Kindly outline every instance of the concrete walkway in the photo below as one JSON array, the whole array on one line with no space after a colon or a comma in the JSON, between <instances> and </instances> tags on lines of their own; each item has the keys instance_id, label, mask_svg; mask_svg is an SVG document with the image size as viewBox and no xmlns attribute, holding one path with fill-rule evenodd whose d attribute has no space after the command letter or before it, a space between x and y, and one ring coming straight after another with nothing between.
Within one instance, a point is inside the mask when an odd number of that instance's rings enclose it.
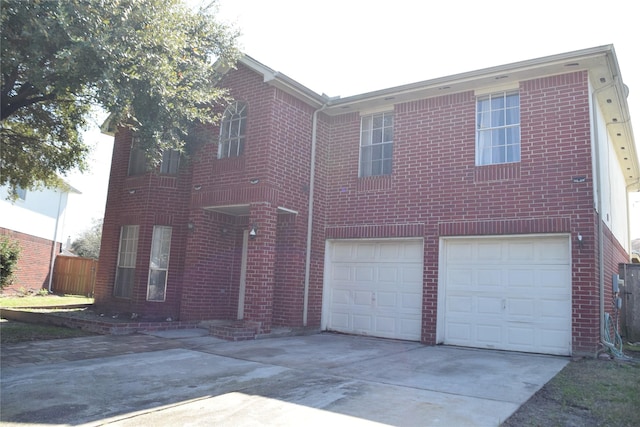
<instances>
[{"instance_id":1,"label":"concrete walkway","mask_svg":"<svg viewBox=\"0 0 640 427\"><path fill-rule=\"evenodd\" d=\"M177 330L148 335L89 337L2 346L1 396L0 419L6 426L47 425L182 426L315 426L368 425L419 426L497 426L567 364L568 358L424 345L417 343L329 334L235 342L228 342L207 336L204 330Z\"/></svg>"}]
</instances>

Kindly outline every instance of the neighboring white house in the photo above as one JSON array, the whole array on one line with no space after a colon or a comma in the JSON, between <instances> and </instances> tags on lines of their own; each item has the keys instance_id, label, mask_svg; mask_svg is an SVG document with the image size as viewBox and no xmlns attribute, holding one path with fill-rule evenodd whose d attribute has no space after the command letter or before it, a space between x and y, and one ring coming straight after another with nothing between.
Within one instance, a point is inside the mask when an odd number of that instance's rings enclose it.
<instances>
[{"instance_id":1,"label":"neighboring white house","mask_svg":"<svg viewBox=\"0 0 640 427\"><path fill-rule=\"evenodd\" d=\"M9 193L8 186L0 187L0 236L7 236L18 242L21 248L21 254L14 283L3 291L14 290L37 290L43 288L50 289L50 275L55 257L60 251L64 236L64 221L69 194L81 194L78 190L67 184L66 188L46 189L32 191L28 190L19 190L18 199L14 201L8 199Z\"/></svg>"}]
</instances>

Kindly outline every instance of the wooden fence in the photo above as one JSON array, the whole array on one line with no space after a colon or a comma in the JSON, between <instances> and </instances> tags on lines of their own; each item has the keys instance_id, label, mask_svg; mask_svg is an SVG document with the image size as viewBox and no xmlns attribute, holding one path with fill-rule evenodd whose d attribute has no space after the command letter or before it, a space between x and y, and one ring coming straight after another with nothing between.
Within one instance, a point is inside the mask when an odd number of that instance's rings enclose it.
<instances>
[{"instance_id":1,"label":"wooden fence","mask_svg":"<svg viewBox=\"0 0 640 427\"><path fill-rule=\"evenodd\" d=\"M90 258L74 257L59 255L55 260L52 285L52 292L59 294L68 294L89 296L93 296L98 261Z\"/></svg>"}]
</instances>

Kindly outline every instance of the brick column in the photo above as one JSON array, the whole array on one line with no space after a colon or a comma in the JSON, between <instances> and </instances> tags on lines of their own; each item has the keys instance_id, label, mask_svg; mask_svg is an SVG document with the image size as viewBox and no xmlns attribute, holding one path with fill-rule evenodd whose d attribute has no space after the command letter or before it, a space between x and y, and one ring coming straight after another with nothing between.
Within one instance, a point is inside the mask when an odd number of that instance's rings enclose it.
<instances>
[{"instance_id":1,"label":"brick column","mask_svg":"<svg viewBox=\"0 0 640 427\"><path fill-rule=\"evenodd\" d=\"M249 231L254 224L256 228L256 237L250 237L248 244L244 316L245 324L255 327L258 334L270 333L272 322L275 274L276 235L277 221L277 209L267 202L251 203L250 210Z\"/></svg>"}]
</instances>

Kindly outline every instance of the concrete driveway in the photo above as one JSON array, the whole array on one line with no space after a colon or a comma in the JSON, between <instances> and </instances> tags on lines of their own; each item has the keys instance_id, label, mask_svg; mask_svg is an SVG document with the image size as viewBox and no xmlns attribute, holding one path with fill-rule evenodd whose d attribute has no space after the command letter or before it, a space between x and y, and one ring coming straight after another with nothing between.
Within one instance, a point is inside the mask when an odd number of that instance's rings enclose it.
<instances>
[{"instance_id":1,"label":"concrete driveway","mask_svg":"<svg viewBox=\"0 0 640 427\"><path fill-rule=\"evenodd\" d=\"M55 353L51 348L3 346L0 419L4 425L104 425L127 426L167 425L212 426L332 426L344 425L443 426L497 426L567 364L568 358L437 346L424 346L418 343L329 334L235 342L227 342L208 336L201 330L159 332L155 337L137 336L139 340L150 343L145 350L138 344L134 353L114 355L117 351L65 359L65 352L82 345L104 345L105 337L93 337L45 342L62 346L54 359L20 365L12 351L19 350L26 357L37 350ZM117 340L136 341L135 337L109 337L114 347L128 349Z\"/></svg>"}]
</instances>

